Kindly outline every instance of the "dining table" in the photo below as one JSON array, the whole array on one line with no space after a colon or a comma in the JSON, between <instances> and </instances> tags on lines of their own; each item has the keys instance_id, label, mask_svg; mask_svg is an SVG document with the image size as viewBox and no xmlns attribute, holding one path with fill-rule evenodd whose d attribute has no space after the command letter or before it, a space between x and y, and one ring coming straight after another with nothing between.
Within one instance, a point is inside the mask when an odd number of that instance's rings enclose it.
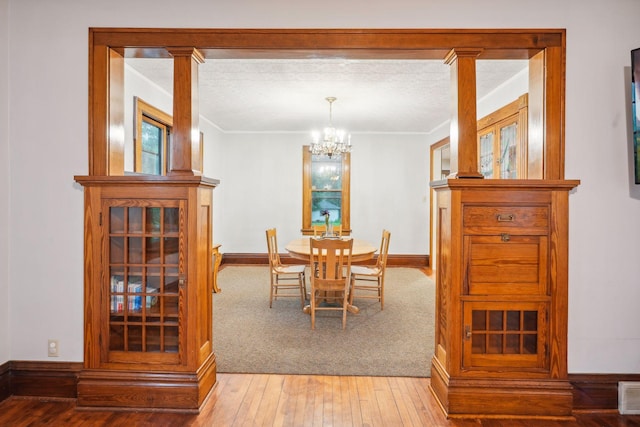
<instances>
[{"instance_id":1,"label":"dining table","mask_svg":"<svg viewBox=\"0 0 640 427\"><path fill-rule=\"evenodd\" d=\"M289 242L285 247L288 253L294 258L308 262L310 259L310 245L309 240L313 236L308 236L295 239ZM378 248L366 240L353 238L352 259L352 263L369 260L372 259ZM351 237L342 236L341 239L350 239Z\"/></svg>"},{"instance_id":2,"label":"dining table","mask_svg":"<svg viewBox=\"0 0 640 427\"><path fill-rule=\"evenodd\" d=\"M310 263L310 244L309 240L314 236L308 236L295 239L289 242L285 247L288 253L294 258ZM352 263L372 259L378 248L366 240L353 238L352 257ZM354 305L350 304L346 307L348 311L355 314L359 313L359 308ZM303 309L305 313L310 314L310 306L306 305ZM339 239L351 239L351 237L344 236Z\"/></svg>"}]
</instances>

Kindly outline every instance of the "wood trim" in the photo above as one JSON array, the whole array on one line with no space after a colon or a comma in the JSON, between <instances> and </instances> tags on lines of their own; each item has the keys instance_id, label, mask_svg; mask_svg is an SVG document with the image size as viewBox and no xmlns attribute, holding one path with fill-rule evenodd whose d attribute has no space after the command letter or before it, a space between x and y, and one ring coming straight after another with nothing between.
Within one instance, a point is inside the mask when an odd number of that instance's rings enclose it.
<instances>
[{"instance_id":1,"label":"wood trim","mask_svg":"<svg viewBox=\"0 0 640 427\"><path fill-rule=\"evenodd\" d=\"M222 263L221 268L227 265L268 265L268 254L264 253L224 253L222 257ZM430 259L429 255L398 254L394 255L389 254L387 260L387 266L396 267L404 267L423 268L430 266ZM287 254L280 254L280 258L283 264L298 264L301 262ZM367 261L353 264L370 264L375 261Z\"/></svg>"},{"instance_id":2,"label":"wood trim","mask_svg":"<svg viewBox=\"0 0 640 427\"><path fill-rule=\"evenodd\" d=\"M568 378L573 387L573 411L586 411L599 412L618 409L618 382L623 381L631 381L640 382L640 374L569 374Z\"/></svg>"},{"instance_id":3,"label":"wood trim","mask_svg":"<svg viewBox=\"0 0 640 427\"><path fill-rule=\"evenodd\" d=\"M302 159L303 165L302 169L303 173L302 180L302 201L302 226L301 231L303 235L309 235L313 234L312 218L312 195L313 191L312 186L312 155L309 150L310 145L303 145L303 150ZM341 203L342 210L341 215L341 225L343 234L348 234L351 232L350 223L350 167L351 163L350 156L348 152L341 155L342 174Z\"/></svg>"},{"instance_id":4,"label":"wood trim","mask_svg":"<svg viewBox=\"0 0 640 427\"><path fill-rule=\"evenodd\" d=\"M163 135L161 159L161 175L166 175L168 170L168 147L169 143L167 133L167 128L169 129L169 133L173 133L172 129L173 125L173 120L172 116L139 98L135 95L134 100L135 131L134 133L134 172L142 173L142 124L145 119L153 124L153 125L163 129Z\"/></svg>"},{"instance_id":5,"label":"wood trim","mask_svg":"<svg viewBox=\"0 0 640 427\"><path fill-rule=\"evenodd\" d=\"M11 395L11 386L10 382L11 370L11 362L9 361L0 366L0 402L7 398Z\"/></svg>"},{"instance_id":6,"label":"wood trim","mask_svg":"<svg viewBox=\"0 0 640 427\"><path fill-rule=\"evenodd\" d=\"M52 398L77 398L77 391L78 375L84 365L80 362L55 362L33 361L11 361L10 386L11 394L17 396L28 396Z\"/></svg>"},{"instance_id":7,"label":"wood trim","mask_svg":"<svg viewBox=\"0 0 640 427\"><path fill-rule=\"evenodd\" d=\"M525 59L542 49L552 46L564 46L564 29L344 29L217 29L141 28L90 28L90 39L93 45L145 47L145 49L133 49L132 53L142 56L155 54L167 58L166 48L190 46L196 45L207 59L240 57L251 58L274 58L273 50L280 50L279 58L303 58L311 52L317 55L337 56L358 59L384 58L393 59L443 59L450 50L478 46L483 48L480 59Z\"/></svg>"},{"instance_id":8,"label":"wood trim","mask_svg":"<svg viewBox=\"0 0 640 427\"><path fill-rule=\"evenodd\" d=\"M51 398L75 398L77 394L77 380L82 367L81 362L48 362L26 361L8 361L0 366L0 402L12 395L19 396L29 396ZM573 387L573 411L594 412L617 411L618 399L618 381L640 381L640 374L569 374L568 378ZM252 254L256 256L265 256L261 254Z\"/></svg>"}]
</instances>

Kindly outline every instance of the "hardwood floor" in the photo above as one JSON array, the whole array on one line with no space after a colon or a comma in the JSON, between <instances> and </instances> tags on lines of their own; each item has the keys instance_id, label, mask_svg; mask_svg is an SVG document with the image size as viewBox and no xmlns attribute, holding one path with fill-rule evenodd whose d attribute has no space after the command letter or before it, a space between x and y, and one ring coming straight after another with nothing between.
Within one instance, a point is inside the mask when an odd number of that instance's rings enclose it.
<instances>
[{"instance_id":1,"label":"hardwood floor","mask_svg":"<svg viewBox=\"0 0 640 427\"><path fill-rule=\"evenodd\" d=\"M218 374L218 381L199 415L153 412L90 411L76 409L74 399L44 400L33 398L12 397L0 403L0 426L12 427L59 426L107 426L111 427L164 426L224 426L378 426L393 427L397 426L512 427L623 427L640 426L640 416L621 416L616 413L578 414L575 420L454 419L446 419L428 389L429 378L277 375Z\"/></svg>"}]
</instances>

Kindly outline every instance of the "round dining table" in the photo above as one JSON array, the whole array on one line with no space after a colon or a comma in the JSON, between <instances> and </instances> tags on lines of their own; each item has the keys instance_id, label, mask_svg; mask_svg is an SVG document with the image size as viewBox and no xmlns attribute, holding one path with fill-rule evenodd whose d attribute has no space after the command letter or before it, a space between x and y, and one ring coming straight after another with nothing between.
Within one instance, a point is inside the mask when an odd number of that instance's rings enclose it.
<instances>
[{"instance_id":1,"label":"round dining table","mask_svg":"<svg viewBox=\"0 0 640 427\"><path fill-rule=\"evenodd\" d=\"M297 259L303 260L308 263L310 260L310 246L309 239L313 237L303 237L294 240L288 243L285 248L291 256ZM352 262L365 261L371 259L378 248L377 248L365 240L353 238L352 257ZM359 311L358 307L348 303L347 310L352 313L357 314ZM310 314L310 306L306 305L303 309L305 313ZM350 237L341 237L341 239L350 239Z\"/></svg>"},{"instance_id":2,"label":"round dining table","mask_svg":"<svg viewBox=\"0 0 640 427\"><path fill-rule=\"evenodd\" d=\"M312 237L304 237L295 239L288 243L285 248L292 257L309 262L310 258L310 246L309 239ZM353 238L352 258L352 262L366 261L374 257L374 253L379 249L365 240ZM348 239L351 237L342 237L342 239Z\"/></svg>"}]
</instances>

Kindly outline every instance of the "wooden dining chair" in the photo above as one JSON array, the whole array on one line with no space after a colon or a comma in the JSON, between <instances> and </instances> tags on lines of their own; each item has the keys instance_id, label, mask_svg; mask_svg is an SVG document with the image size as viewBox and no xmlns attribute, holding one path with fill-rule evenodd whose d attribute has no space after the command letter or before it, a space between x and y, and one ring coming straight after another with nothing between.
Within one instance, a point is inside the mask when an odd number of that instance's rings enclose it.
<instances>
[{"instance_id":1,"label":"wooden dining chair","mask_svg":"<svg viewBox=\"0 0 640 427\"><path fill-rule=\"evenodd\" d=\"M324 224L315 224L317 225L313 225L313 236L316 237L322 237L326 232L326 225ZM342 226L343 225L339 224L337 225L333 225L332 229L335 236L341 237L342 235Z\"/></svg>"},{"instance_id":2,"label":"wooden dining chair","mask_svg":"<svg viewBox=\"0 0 640 427\"><path fill-rule=\"evenodd\" d=\"M358 265L353 266L351 270L351 284L350 289L349 304L353 304L353 298L364 298L377 299L381 305L381 310L384 310L384 280L391 232L383 230L379 253L375 265L362 266Z\"/></svg>"},{"instance_id":3,"label":"wooden dining chair","mask_svg":"<svg viewBox=\"0 0 640 427\"><path fill-rule=\"evenodd\" d=\"M342 328L346 329L346 317L348 305L348 294L350 282L353 239L322 239L310 238L310 264L311 272L317 264L317 267L310 280L311 284L310 309L311 313L311 328L315 330L316 311L342 311ZM327 303L321 305L321 301Z\"/></svg>"},{"instance_id":4,"label":"wooden dining chair","mask_svg":"<svg viewBox=\"0 0 640 427\"><path fill-rule=\"evenodd\" d=\"M269 306L271 309L273 300L279 297L300 297L302 307L304 307L306 294L305 273L306 265L302 264L291 265L289 264L282 264L279 256L277 240L277 233L275 228L266 229L266 235L268 251L270 271L270 291Z\"/></svg>"}]
</instances>

